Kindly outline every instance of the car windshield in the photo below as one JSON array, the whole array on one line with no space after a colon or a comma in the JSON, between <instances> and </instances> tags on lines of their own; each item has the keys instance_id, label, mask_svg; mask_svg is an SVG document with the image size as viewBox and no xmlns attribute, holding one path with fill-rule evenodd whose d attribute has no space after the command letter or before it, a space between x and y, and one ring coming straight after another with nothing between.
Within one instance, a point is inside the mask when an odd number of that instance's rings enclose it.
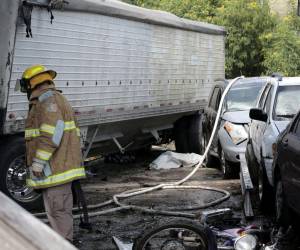
<instances>
[{"instance_id":1,"label":"car windshield","mask_svg":"<svg viewBox=\"0 0 300 250\"><path fill-rule=\"evenodd\" d=\"M225 111L241 111L248 110L256 105L256 100L260 92L260 91L265 84L264 80L259 82L243 83L233 85L233 86L228 93L226 98L224 108L225 106Z\"/></svg>"},{"instance_id":2,"label":"car windshield","mask_svg":"<svg viewBox=\"0 0 300 250\"><path fill-rule=\"evenodd\" d=\"M294 117L295 114L299 111L300 107L300 85L294 85L290 86L280 86L277 92L277 95L274 110L274 120L288 120Z\"/></svg>"}]
</instances>

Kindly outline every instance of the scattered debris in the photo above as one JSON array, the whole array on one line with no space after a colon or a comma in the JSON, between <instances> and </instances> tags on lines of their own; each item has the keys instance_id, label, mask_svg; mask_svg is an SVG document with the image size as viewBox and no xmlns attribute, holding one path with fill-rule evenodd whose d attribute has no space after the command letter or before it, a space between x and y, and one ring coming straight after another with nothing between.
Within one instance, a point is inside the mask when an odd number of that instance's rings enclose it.
<instances>
[{"instance_id":1,"label":"scattered debris","mask_svg":"<svg viewBox=\"0 0 300 250\"><path fill-rule=\"evenodd\" d=\"M203 156L193 153L186 154L171 152L172 151L168 151L163 153L149 165L150 169L169 169L178 168L182 166L185 167L190 167L195 165L201 161L202 157Z\"/></svg>"},{"instance_id":2,"label":"scattered debris","mask_svg":"<svg viewBox=\"0 0 300 250\"><path fill-rule=\"evenodd\" d=\"M114 242L119 249L120 250L132 250L133 244L134 243L125 243L121 241L121 240L114 236L113 237Z\"/></svg>"},{"instance_id":3,"label":"scattered debris","mask_svg":"<svg viewBox=\"0 0 300 250\"><path fill-rule=\"evenodd\" d=\"M134 163L136 160L135 154L128 152L123 154L122 153L118 153L112 154L106 156L104 161L106 162L104 163L108 163L125 164Z\"/></svg>"}]
</instances>

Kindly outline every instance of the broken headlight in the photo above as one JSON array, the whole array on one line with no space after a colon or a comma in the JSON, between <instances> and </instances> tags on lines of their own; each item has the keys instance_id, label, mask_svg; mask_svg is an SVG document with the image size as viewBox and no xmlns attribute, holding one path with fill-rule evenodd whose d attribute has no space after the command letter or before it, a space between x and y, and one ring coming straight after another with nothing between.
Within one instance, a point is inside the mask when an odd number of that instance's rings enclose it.
<instances>
[{"instance_id":1,"label":"broken headlight","mask_svg":"<svg viewBox=\"0 0 300 250\"><path fill-rule=\"evenodd\" d=\"M240 125L234 124L230 122L226 121L224 125L224 128L231 138L234 144L236 144L236 145L244 141L248 138L248 134L246 130L243 125Z\"/></svg>"}]
</instances>

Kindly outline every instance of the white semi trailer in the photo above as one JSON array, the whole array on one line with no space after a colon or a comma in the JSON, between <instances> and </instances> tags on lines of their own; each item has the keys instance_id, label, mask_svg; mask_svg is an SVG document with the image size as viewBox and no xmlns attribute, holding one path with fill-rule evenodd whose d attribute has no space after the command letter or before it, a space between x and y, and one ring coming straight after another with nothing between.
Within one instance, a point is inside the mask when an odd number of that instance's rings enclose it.
<instances>
[{"instance_id":1,"label":"white semi trailer","mask_svg":"<svg viewBox=\"0 0 300 250\"><path fill-rule=\"evenodd\" d=\"M57 88L61 90L73 106L80 125L83 149L87 155L108 153L136 149L152 144L174 139L178 150L182 152L201 150L201 124L200 119L201 111L206 104L210 91L215 79L224 79L224 29L214 25L182 19L166 12L144 9L113 0L29 0L25 1L13 0L1 0L0 11L0 170L0 189L25 207L34 207L40 195L25 185L24 145L23 134L28 105L26 95L15 90L16 80L20 78L24 69L34 64L42 64L57 71L58 75L55 81Z\"/></svg>"}]
</instances>

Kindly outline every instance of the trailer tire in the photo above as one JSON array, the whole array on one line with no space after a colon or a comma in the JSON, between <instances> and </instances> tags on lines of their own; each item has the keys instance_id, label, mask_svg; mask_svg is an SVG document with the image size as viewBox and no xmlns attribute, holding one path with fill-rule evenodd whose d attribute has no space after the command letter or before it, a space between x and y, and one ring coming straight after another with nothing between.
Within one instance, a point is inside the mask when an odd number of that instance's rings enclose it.
<instances>
[{"instance_id":1,"label":"trailer tire","mask_svg":"<svg viewBox=\"0 0 300 250\"><path fill-rule=\"evenodd\" d=\"M174 136L176 152L181 153L187 153L189 152L188 141L188 133L187 133L189 126L189 121L188 117L184 117L175 122L173 133L174 131Z\"/></svg>"},{"instance_id":2,"label":"trailer tire","mask_svg":"<svg viewBox=\"0 0 300 250\"><path fill-rule=\"evenodd\" d=\"M188 230L193 232L199 236L198 240L204 244L198 249L213 250L217 250L217 246L216 242L217 242L214 234L211 229L203 225L192 220L184 219L178 219L167 223L160 222L153 226L148 230L146 229L142 236L136 240L133 246L133 250L144 250L149 249L146 247L150 239L160 232L167 230L172 230L179 229ZM173 246L162 246L158 249L178 249L178 247L174 246L176 244L176 238L171 237L170 240L165 239L165 243L164 241L163 244L168 244L168 240L170 245L172 244L171 240L173 242ZM182 247L181 249L187 249ZM159 248L154 248L157 249Z\"/></svg>"},{"instance_id":3,"label":"trailer tire","mask_svg":"<svg viewBox=\"0 0 300 250\"><path fill-rule=\"evenodd\" d=\"M190 117L189 121L188 138L188 142L189 152L197 153L198 154L203 155L205 148L205 143L203 135L203 122L202 115L195 115Z\"/></svg>"},{"instance_id":4,"label":"trailer tire","mask_svg":"<svg viewBox=\"0 0 300 250\"><path fill-rule=\"evenodd\" d=\"M0 146L1 159L0 157L0 190L20 205L26 209L31 210L40 210L43 208L42 195L38 193L32 189L28 188L25 181L26 177L25 154L25 146L24 139L20 137L15 137L14 139L8 140Z\"/></svg>"}]
</instances>

